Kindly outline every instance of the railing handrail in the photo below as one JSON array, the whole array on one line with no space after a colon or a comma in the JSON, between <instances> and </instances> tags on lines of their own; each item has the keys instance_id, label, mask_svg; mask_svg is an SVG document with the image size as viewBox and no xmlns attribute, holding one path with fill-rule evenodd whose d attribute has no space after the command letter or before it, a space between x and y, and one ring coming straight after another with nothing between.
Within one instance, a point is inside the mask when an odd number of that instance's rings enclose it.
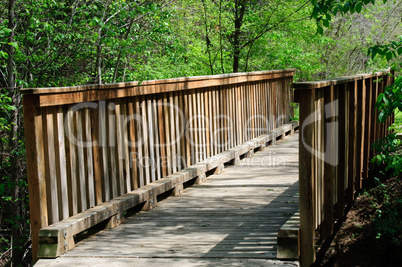
<instances>
[{"instance_id":1,"label":"railing handrail","mask_svg":"<svg viewBox=\"0 0 402 267\"><path fill-rule=\"evenodd\" d=\"M300 103L299 176L300 222L300 248L301 266L310 266L315 260L315 233L319 229L321 238L325 239L333 233L334 218L341 219L344 215L345 205L353 200L356 192L362 188L362 184L368 177L369 166L373 152L370 148L372 143L389 133L388 128L393 122L393 117L387 119L385 123L378 122L375 107L376 100L379 94L383 92L385 87L393 84L392 71L388 70L369 74L362 74L321 81L295 83L291 86L295 89L295 100Z\"/></svg>"},{"instance_id":2,"label":"railing handrail","mask_svg":"<svg viewBox=\"0 0 402 267\"><path fill-rule=\"evenodd\" d=\"M127 89L140 88L150 86L156 86L155 92L137 92L137 95L141 95L165 92L166 89L170 92L204 87L224 85L269 79L281 78L287 76L294 76L296 69L294 68L288 68L290 69L249 72L234 73L214 75L196 76L172 78L168 79L152 80L136 81L116 83L104 84L99 85L95 84L73 86L57 87L27 88L20 90L21 94L33 94L37 95L70 93L97 90L122 89ZM199 84L195 84L193 83L205 81L209 83ZM177 88L175 84L182 84L182 87Z\"/></svg>"},{"instance_id":3,"label":"railing handrail","mask_svg":"<svg viewBox=\"0 0 402 267\"><path fill-rule=\"evenodd\" d=\"M349 82L356 81L364 79L376 77L388 74L390 72L390 68L386 70L380 71L373 73L358 74L349 76L344 76L336 78L317 81L296 82L292 84L292 87L296 90L317 89L322 88L333 85L337 85L344 84Z\"/></svg>"},{"instance_id":4,"label":"railing handrail","mask_svg":"<svg viewBox=\"0 0 402 267\"><path fill-rule=\"evenodd\" d=\"M39 243L43 245L39 252L44 257L59 255L74 246L73 235L97 222L110 218L117 221L125 210L144 201L155 204L157 195L172 188L179 193L185 179L201 178L206 172L223 165L204 161L219 154L230 154L229 160L239 157L238 153L245 153L271 138L275 138L275 128L288 127L292 110L290 103L293 99L293 91L290 87L296 69L280 70L193 77L99 85L51 88L32 88L23 90L24 115L33 253L35 259ZM246 143L269 132L269 136L252 144ZM187 173L175 174L189 167ZM138 189L140 193L130 193ZM122 201L123 194L128 196ZM162 180L171 175L170 179Z\"/></svg>"}]
</instances>

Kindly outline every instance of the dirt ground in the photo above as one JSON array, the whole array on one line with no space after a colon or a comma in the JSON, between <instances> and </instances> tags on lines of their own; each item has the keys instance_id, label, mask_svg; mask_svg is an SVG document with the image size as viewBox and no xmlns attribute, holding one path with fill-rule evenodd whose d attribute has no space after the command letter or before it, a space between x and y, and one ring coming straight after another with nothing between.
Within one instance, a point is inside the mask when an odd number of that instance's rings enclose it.
<instances>
[{"instance_id":1,"label":"dirt ground","mask_svg":"<svg viewBox=\"0 0 402 267\"><path fill-rule=\"evenodd\" d=\"M339 230L336 234L324 257L317 260L317 266L402 266L402 209L402 179L393 178L367 192L362 194L356 199L347 215L347 219L342 224Z\"/></svg>"}]
</instances>

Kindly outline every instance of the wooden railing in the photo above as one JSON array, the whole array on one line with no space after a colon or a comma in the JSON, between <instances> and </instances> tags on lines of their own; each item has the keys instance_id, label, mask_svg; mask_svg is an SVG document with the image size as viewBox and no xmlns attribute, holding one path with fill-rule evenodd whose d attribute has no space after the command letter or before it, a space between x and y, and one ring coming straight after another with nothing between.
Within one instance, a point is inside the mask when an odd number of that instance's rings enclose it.
<instances>
[{"instance_id":1,"label":"wooden railing","mask_svg":"<svg viewBox=\"0 0 402 267\"><path fill-rule=\"evenodd\" d=\"M145 201L149 209L156 203L156 195L172 189L181 191L182 183L195 177L199 179L213 168L221 167L223 162L235 159L241 151L245 153L255 148L257 143L245 143L289 123L292 110L293 92L291 86L294 69L285 70L171 79L164 80L70 87L30 89L23 90L24 120L25 125L33 256L54 257L74 247L74 235L108 218L115 224L120 222L122 212ZM270 139L261 139L262 145ZM206 160L216 157L217 161Z\"/></svg>"},{"instance_id":2,"label":"wooden railing","mask_svg":"<svg viewBox=\"0 0 402 267\"><path fill-rule=\"evenodd\" d=\"M299 186L301 235L300 239L301 266L309 266L315 261L316 253L315 248L316 230L322 240L333 233L334 220L344 217L345 205L354 199L356 191L362 188L362 183L369 177L370 163L373 153L370 147L374 142L388 133L388 127L393 123L393 118L389 118L386 123L378 123L375 105L377 97L386 87L394 82L388 72L380 72L375 74L359 75L330 80L315 82L303 82L294 84L296 101L300 103L299 179Z\"/></svg>"}]
</instances>

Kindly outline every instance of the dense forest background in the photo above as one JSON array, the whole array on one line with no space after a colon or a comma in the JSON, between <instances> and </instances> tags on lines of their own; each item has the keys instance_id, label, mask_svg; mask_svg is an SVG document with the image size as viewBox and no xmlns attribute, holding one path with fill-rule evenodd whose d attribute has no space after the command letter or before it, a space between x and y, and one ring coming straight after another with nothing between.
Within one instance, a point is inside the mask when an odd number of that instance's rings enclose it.
<instances>
[{"instance_id":1,"label":"dense forest background","mask_svg":"<svg viewBox=\"0 0 402 267\"><path fill-rule=\"evenodd\" d=\"M299 81L321 79L372 71L387 67L388 61L379 57L372 58L366 54L369 47L389 43L400 38L402 34L401 16L402 10L402 1L380 1L375 5L360 6L341 17L327 17L324 21L324 32L311 17L314 7L310 1L250 0L144 0L140 1L120 0L75 0L65 1L43 0L0 0L0 213L0 265L10 259L21 264L30 262L30 256L28 196L26 179L23 123L21 119L22 107L19 89L29 87L68 86L83 84L97 84L188 76L294 68L298 69L295 79Z\"/></svg>"}]
</instances>

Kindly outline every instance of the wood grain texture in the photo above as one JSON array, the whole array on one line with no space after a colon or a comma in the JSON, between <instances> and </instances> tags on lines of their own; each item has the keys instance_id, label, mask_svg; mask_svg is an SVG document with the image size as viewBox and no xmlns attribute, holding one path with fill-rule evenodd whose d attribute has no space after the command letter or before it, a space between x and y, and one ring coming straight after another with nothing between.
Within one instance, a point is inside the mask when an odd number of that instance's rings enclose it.
<instances>
[{"instance_id":1,"label":"wood grain texture","mask_svg":"<svg viewBox=\"0 0 402 267\"><path fill-rule=\"evenodd\" d=\"M40 110L35 108L35 104L38 100L36 96L30 95L25 95L23 99L24 125L25 129L31 129L25 131L26 152L27 162L28 181L29 185L28 189L30 198L29 205L30 211L32 243L32 249L33 261L37 261L38 241L39 229L48 225L47 202L44 153L43 140L43 128Z\"/></svg>"},{"instance_id":2,"label":"wood grain texture","mask_svg":"<svg viewBox=\"0 0 402 267\"><path fill-rule=\"evenodd\" d=\"M360 75L335 79L331 81L307 82L299 83L292 85L296 90L296 97L300 104L301 131L300 150L300 162L301 242L301 265L309 266L314 260L314 231L320 230L320 238L325 238L331 235L333 231L333 218L341 219L345 214L346 204L350 204L353 200L357 191L363 187L362 182L368 179L368 173L372 166L369 161L376 152L369 148L377 140L384 137L387 133L387 128L392 118L383 123L377 121L378 112L375 108L375 103L378 95L383 92L385 86L390 85L392 81L386 73L381 72L370 75ZM277 101L282 102L280 93L276 95ZM281 113L276 104L275 112ZM308 138L303 138L306 133ZM274 86L279 86L275 82Z\"/></svg>"},{"instance_id":3,"label":"wood grain texture","mask_svg":"<svg viewBox=\"0 0 402 267\"><path fill-rule=\"evenodd\" d=\"M266 132L259 117L268 116L272 126L270 130L288 123L288 119L277 120L276 115L281 116L285 114L290 100L282 90L290 90L290 85L284 82L294 75L294 70L250 73L172 79L161 81L145 81L140 84L132 83L64 88L46 88L25 90L24 94L30 103L26 104L28 110L34 114L34 118L27 116L28 133L34 131L35 135L29 144L37 147L29 148L34 155L27 158L32 170L28 175L34 190L29 194L41 196L31 200L38 202L31 206L41 215L33 215L32 220L39 225L32 228L34 234L47 225L68 222L72 216L79 216L107 202L119 199L125 194L162 180L167 176L180 171L183 176L189 179L202 175L207 171L220 173L223 169L223 164L239 157L241 152L252 154L251 149L259 150L262 146L262 139L251 140ZM203 162L214 156L218 158L220 163ZM71 237L66 241L69 247L72 243ZM249 142L241 148L237 147L245 142ZM265 94L265 90L270 90L271 95ZM166 166L161 162L166 157ZM92 225L86 222L82 227ZM34 243L39 239L33 237ZM179 113L184 112L184 118ZM219 171L213 170L219 166Z\"/></svg>"},{"instance_id":4,"label":"wood grain texture","mask_svg":"<svg viewBox=\"0 0 402 267\"><path fill-rule=\"evenodd\" d=\"M300 111L300 119L301 125L300 136L301 142L299 146L299 167L299 186L300 208L301 241L300 242L301 257L300 261L302 266L310 266L315 260L315 244L314 240L315 230L315 197L314 191L315 191L314 183L315 179L314 171L315 167L314 163L315 159L309 148L314 148L314 142L316 134L314 124L308 121L308 117L314 112L315 104L315 92L314 90L305 90L300 95L300 105L303 107Z\"/></svg>"},{"instance_id":5,"label":"wood grain texture","mask_svg":"<svg viewBox=\"0 0 402 267\"><path fill-rule=\"evenodd\" d=\"M165 258L169 259L166 264L170 265L174 261L191 257L195 261L202 261L207 258L234 259L276 259L276 237L279 229L298 209L298 134L287 137L266 149L240 161L239 166L226 168L224 172L218 175L211 175L203 184L186 188L182 195L159 202L157 206L150 211L142 212L132 217L128 217L124 223L114 229L103 231L92 237L79 243L74 250L69 251L58 259L52 260L39 260L38 265L57 266L61 261L68 265L79 259L89 258L96 259L96 264L102 264L113 258L117 263L121 257L145 258L149 261L155 258ZM284 161L279 161L274 155L280 152Z\"/></svg>"}]
</instances>

